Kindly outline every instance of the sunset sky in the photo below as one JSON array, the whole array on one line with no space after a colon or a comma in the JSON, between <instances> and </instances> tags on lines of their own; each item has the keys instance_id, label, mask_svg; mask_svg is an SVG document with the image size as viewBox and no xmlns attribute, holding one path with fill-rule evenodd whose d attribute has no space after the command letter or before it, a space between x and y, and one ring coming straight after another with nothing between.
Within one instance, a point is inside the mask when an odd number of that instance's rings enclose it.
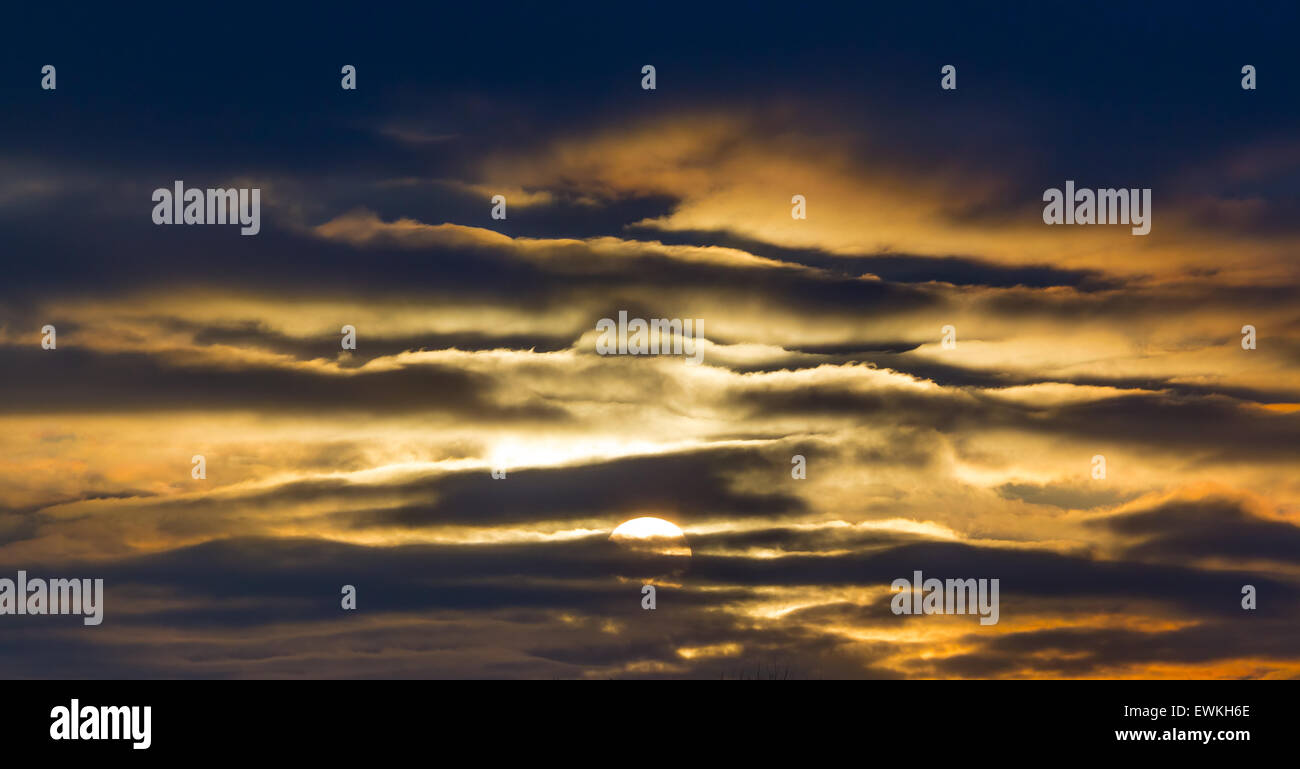
<instances>
[{"instance_id":1,"label":"sunset sky","mask_svg":"<svg viewBox=\"0 0 1300 769\"><path fill-rule=\"evenodd\" d=\"M735 678L778 666L799 678L1291 678L1300 676L1300 88L1294 49L1300 12L1169 3L1105 12L1090 8L877 8L641 6L563 11L486 6L395 15L363 9L225 17L206 7L167 20L31 17L0 56L0 574L105 579L104 624L85 628L77 617L0 616L0 677ZM174 184L261 189L261 230L152 224L152 191ZM1128 226L1045 226L1042 194L1070 180L1080 187L1152 189L1151 234L1135 237ZM889 584L918 570L928 577L1000 579L1000 622L983 627L975 616L896 616ZM625 311L632 317L702 320L702 364L668 356L597 355L597 323ZM642 610L640 557L608 538L617 525L640 516L666 519L683 529L691 554L657 580L657 609ZM39 88L43 64L57 66L57 90ZM957 90L939 88L943 65L957 66ZM341 609L341 586L356 586L357 610ZM357 90L339 87L345 64L357 67ZM356 327L357 350L341 350L342 326ZM1258 609L1242 609L1242 586L1257 588ZM57 327L57 349L41 349L44 325ZM507 219L491 218L493 195L506 196ZM807 219L791 218L793 195L806 197ZM1241 89L1246 64L1258 70L1258 89ZM807 479L792 478L792 456L806 457ZM656 90L641 89L645 64L656 67ZM191 478L191 457L202 454L207 479ZM1256 328L1257 349L1242 349L1244 325Z\"/></svg>"}]
</instances>

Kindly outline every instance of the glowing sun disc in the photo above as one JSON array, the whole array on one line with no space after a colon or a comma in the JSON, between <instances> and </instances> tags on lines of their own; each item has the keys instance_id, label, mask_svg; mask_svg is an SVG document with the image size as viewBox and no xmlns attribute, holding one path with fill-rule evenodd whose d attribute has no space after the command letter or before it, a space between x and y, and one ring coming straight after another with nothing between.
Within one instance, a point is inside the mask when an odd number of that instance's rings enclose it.
<instances>
[{"instance_id":1,"label":"glowing sun disc","mask_svg":"<svg viewBox=\"0 0 1300 769\"><path fill-rule=\"evenodd\" d=\"M611 538L619 537L636 538L651 538L655 537L672 538L684 537L684 532L674 524L666 520L655 517L639 517L625 522L616 527L611 534Z\"/></svg>"},{"instance_id":2,"label":"glowing sun disc","mask_svg":"<svg viewBox=\"0 0 1300 769\"><path fill-rule=\"evenodd\" d=\"M636 550L656 553L660 555L685 556L692 554L683 531L673 523L657 517L640 517L624 522L614 529L609 539L621 545L629 546Z\"/></svg>"}]
</instances>

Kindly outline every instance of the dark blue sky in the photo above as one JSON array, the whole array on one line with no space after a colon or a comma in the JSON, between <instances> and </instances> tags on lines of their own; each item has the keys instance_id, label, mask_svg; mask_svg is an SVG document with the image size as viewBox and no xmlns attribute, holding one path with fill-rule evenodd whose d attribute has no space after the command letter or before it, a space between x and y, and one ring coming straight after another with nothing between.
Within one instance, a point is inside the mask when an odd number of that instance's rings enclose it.
<instances>
[{"instance_id":1,"label":"dark blue sky","mask_svg":"<svg viewBox=\"0 0 1300 769\"><path fill-rule=\"evenodd\" d=\"M354 6L288 11L267 6L228 14L207 5L173 4L163 13L16 10L7 19L0 92L5 107L0 142L36 157L97 166L184 165L295 170L411 162L376 144L364 127L373 116L399 116L435 130L519 141L608 117L715 101L760 103L789 93L809 98L826 109L810 121L863 122L895 118L925 137L941 124L975 114L996 115L1023 129L1006 140L1031 142L1059 153L1063 161L1153 162L1159 153L1201 152L1235 138L1293 134L1300 114L1294 45L1300 14L1294 6L1206 3L1078 5L1030 4L993 7L849 3L810 6L745 4L727 6L638 4L556 10L493 4L384 10ZM959 66L959 91L953 99L932 88L946 62ZM651 103L634 87L645 62L658 66L659 88ZM59 67L57 96L34 88L44 63ZM1260 90L1248 94L1235 87L1245 62L1258 67ZM341 93L338 70L344 62L359 67L359 91ZM421 158L423 163L456 163L456 158Z\"/></svg>"}]
</instances>

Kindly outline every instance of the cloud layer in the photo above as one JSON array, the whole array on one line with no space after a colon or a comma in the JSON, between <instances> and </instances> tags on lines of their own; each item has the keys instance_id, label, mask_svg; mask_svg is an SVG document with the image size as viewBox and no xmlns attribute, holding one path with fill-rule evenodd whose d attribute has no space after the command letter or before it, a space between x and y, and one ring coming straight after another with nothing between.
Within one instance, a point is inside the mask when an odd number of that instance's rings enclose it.
<instances>
[{"instance_id":1,"label":"cloud layer","mask_svg":"<svg viewBox=\"0 0 1300 769\"><path fill-rule=\"evenodd\" d=\"M3 84L13 121L0 128L0 232L7 260L0 296L0 573L105 579L105 623L90 629L71 617L0 616L0 675L8 677L737 677L777 664L801 677L1296 677L1300 605L1300 304L1297 87L1269 67L1289 47L1277 20L1222 20L1212 40L1182 14L1072 21L1076 42L1025 34L1021 21L993 29L961 9L941 9L923 22L901 11L834 28L807 18L696 19L736 27L724 39L653 20L504 18L484 71L464 71L488 42L472 30L423 58L398 41L355 48L360 89L339 90L333 36L263 71L196 60L140 84L132 46L114 53L121 77L108 82L92 45L63 51L57 92ZM235 228L152 226L149 193L174 181L262 189L262 233L242 238ZM1153 189L1153 233L1043 225L1041 192L1064 183ZM937 578L1001 580L1001 619L891 613L891 581L918 571ZM702 358L597 355L598 320L628 316L702 320ZM647 565L607 539L617 524L646 515L680 525L693 551L688 566L658 575L656 611L640 607ZM218 75L247 85L240 97L179 88ZM1234 73L1249 59L1268 87L1243 93ZM952 59L960 69L958 91L940 92L937 68ZM659 66L656 92L637 87L645 57ZM1107 58L1057 56L1082 40ZM636 27L619 45L591 30ZM1052 53L1053 67L1024 69L1031 53ZM342 586L357 588L357 611L340 608ZM808 219L791 218L791 196L806 196ZM57 327L57 349L42 349L44 325ZM507 219L490 217L496 194L507 197ZM341 348L343 326L356 328L356 350ZM191 477L193 455L205 457L206 479Z\"/></svg>"}]
</instances>

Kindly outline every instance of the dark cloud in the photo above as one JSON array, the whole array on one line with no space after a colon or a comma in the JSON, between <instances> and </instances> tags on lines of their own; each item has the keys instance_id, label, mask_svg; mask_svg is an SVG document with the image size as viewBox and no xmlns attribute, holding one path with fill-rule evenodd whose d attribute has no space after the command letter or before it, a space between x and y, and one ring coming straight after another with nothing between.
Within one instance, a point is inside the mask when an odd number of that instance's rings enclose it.
<instances>
[{"instance_id":1,"label":"dark cloud","mask_svg":"<svg viewBox=\"0 0 1300 769\"><path fill-rule=\"evenodd\" d=\"M1283 578L1242 571L1216 571L1132 561L1109 561L1082 555L1064 555L1051 552L975 546L955 543L934 542L897 545L883 550L858 552L847 555L795 555L774 559L752 559L740 556L696 555L691 570L692 579L721 584L812 585L886 585L919 569L929 578L999 578L1003 619L1016 615L1017 599L1032 600L1035 613L1042 607L1036 603L1044 599L1058 601L1061 611L1086 598L1105 598L1122 603L1150 600L1195 616L1218 617L1240 613L1241 586L1251 584L1273 596L1274 606L1257 610L1258 616L1281 616L1300 607L1300 588Z\"/></svg>"},{"instance_id":2,"label":"dark cloud","mask_svg":"<svg viewBox=\"0 0 1300 769\"><path fill-rule=\"evenodd\" d=\"M1102 446L1105 442L1144 445L1159 448L1193 448L1219 456L1273 458L1285 457L1300 439L1300 415L1267 412L1247 407L1222 396L1197 397L1174 394L1129 394L1063 406L1036 406L1008 403L948 390L928 393L905 390L864 391L839 384L757 389L737 394L736 402L751 409L754 415L840 416L851 420L953 432L984 429L1012 429L1030 433L1064 436Z\"/></svg>"},{"instance_id":3,"label":"dark cloud","mask_svg":"<svg viewBox=\"0 0 1300 769\"><path fill-rule=\"evenodd\" d=\"M458 675L483 676L502 661L503 628L532 626L537 640L518 637L530 656L570 667L556 670L541 663L517 669L515 675L572 676L636 661L672 664L676 676L719 677L784 656L799 676L889 677L896 674L870 661L893 651L890 646L853 647L818 630L827 621L885 625L923 620L892 615L888 595L864 605L832 601L792 612L780 625L758 625L718 611L761 585L883 585L916 569L936 578L977 575L1001 579L1001 620L1048 605L1085 610L1099 600L1114 607L1160 604L1200 620L1192 628L1154 633L1078 628L971 636L979 651L931 661L936 670L948 675L985 676L1021 672L1018 656L1033 653L1025 665L1039 673L1086 675L1106 666L1145 662L1177 663L1229 659L1234 655L1285 656L1290 646L1282 633L1300 605L1297 585L1264 576L941 543L879 542L891 546L870 553L765 559L698 556L684 587L661 587L660 608L654 615L639 609L639 584L617 580L625 555L599 536L577 540L509 545L426 545L366 547L314 540L231 539L108 563L27 564L30 573L88 574L106 579L105 624L93 632L118 633L131 629L176 627L241 632L256 640L242 649L200 641L166 641L167 654L151 666L143 660L150 645L142 640L90 643L87 629L34 617L19 618L1 643L7 660L24 659L21 675L85 672L156 675L174 663L175 647L191 646L191 664L206 658L230 676L232 660L274 662L281 671L307 648L277 646L270 629L329 627L343 639L370 632L347 623L436 620L445 626L422 646L429 653L465 647L474 637L482 647ZM365 664L365 650L352 643L349 656L301 669L297 675L342 675ZM1264 599L1258 612L1243 612L1237 603L1244 582L1255 583ZM364 613L345 616L338 605L341 585L355 585ZM679 648L734 646L731 654L690 663ZM607 626L612 635L554 635L574 621ZM376 649L411 643L403 633L375 631ZM72 650L96 664L62 667L59 658ZM1269 631L1243 632L1244 622Z\"/></svg>"},{"instance_id":4,"label":"dark cloud","mask_svg":"<svg viewBox=\"0 0 1300 769\"><path fill-rule=\"evenodd\" d=\"M1182 562L1188 559L1207 558L1260 559L1292 563L1300 562L1300 526L1279 520L1263 518L1246 508L1241 499L1211 497L1197 500L1174 499L1145 508L1097 519L1093 523L1119 534L1129 542L1125 550L1130 556Z\"/></svg>"},{"instance_id":5,"label":"dark cloud","mask_svg":"<svg viewBox=\"0 0 1300 769\"><path fill-rule=\"evenodd\" d=\"M933 673L940 675L987 678L1026 672L1046 676L1100 676L1110 667L1147 664L1168 666L1228 662L1242 657L1258 659L1256 674L1271 672L1269 660L1288 660L1294 652L1293 635L1300 628L1293 619L1268 621L1253 617L1249 612L1240 612L1239 618L1168 631L1147 631L1132 629L1064 628L968 638L980 645L975 652L946 658L933 664Z\"/></svg>"},{"instance_id":6,"label":"dark cloud","mask_svg":"<svg viewBox=\"0 0 1300 769\"><path fill-rule=\"evenodd\" d=\"M1128 493L1112 488L1098 488L1094 486L1055 484L1007 483L997 487L996 491L1002 498L1019 500L1033 504L1049 505L1063 509L1087 509L1115 505L1132 497L1132 492Z\"/></svg>"},{"instance_id":7,"label":"dark cloud","mask_svg":"<svg viewBox=\"0 0 1300 769\"><path fill-rule=\"evenodd\" d=\"M1281 382L1279 387L1268 388L1222 385L1213 386L1184 381L1175 377L1159 377L1064 375L1048 376L1031 372L1016 372L994 369L973 368L902 354L877 354L851 359L894 370L947 387L973 387L995 389L1052 383L1061 383L1079 386L1108 387L1124 390L1168 391L1174 395L1195 396L1220 396L1258 403L1291 403L1300 399L1300 391L1288 388ZM1238 345L1240 340L1219 340L1224 344Z\"/></svg>"},{"instance_id":8,"label":"dark cloud","mask_svg":"<svg viewBox=\"0 0 1300 769\"><path fill-rule=\"evenodd\" d=\"M1048 265L1012 266L998 264L972 257L952 256L939 257L893 253L881 254L844 255L811 248L795 248L764 242L726 231L679 230L666 232L653 230L653 237L661 242L684 245L710 245L738 249L760 256L822 269L832 274L854 278L867 274L876 275L888 282L911 283L943 282L958 285L972 285L1005 288L1020 286L1034 288L1066 286L1087 292L1117 289L1124 285L1119 279L1094 270L1064 269Z\"/></svg>"},{"instance_id":9,"label":"dark cloud","mask_svg":"<svg viewBox=\"0 0 1300 769\"><path fill-rule=\"evenodd\" d=\"M805 512L806 502L794 495L775 491L753 492L741 490L732 480L737 474L757 470L779 478L787 466L756 449L713 449L665 455L634 457L571 467L528 469L509 472L508 483L499 483L484 472L457 473L441 477L430 490L435 498L427 503L346 515L357 527L396 526L418 527L449 523L474 524L609 517L613 525L634 514L663 516L683 525L709 517L781 517Z\"/></svg>"},{"instance_id":10,"label":"dark cloud","mask_svg":"<svg viewBox=\"0 0 1300 769\"><path fill-rule=\"evenodd\" d=\"M574 341L573 337L539 334L509 334L495 335L479 332L413 335L403 337L377 336L365 339L365 344L350 352L349 366L359 366L375 358L391 356L410 351L455 349L470 351L505 349L551 352L568 348ZM338 358L340 346L339 339L319 337L309 338L293 337L274 331L258 321L248 321L241 324L195 327L193 338L197 345L223 345L266 350L295 357L301 360L323 359L334 360ZM175 320L168 325L177 326L191 325Z\"/></svg>"},{"instance_id":11,"label":"dark cloud","mask_svg":"<svg viewBox=\"0 0 1300 769\"><path fill-rule=\"evenodd\" d=\"M29 347L0 347L0 365L24 374L0 380L0 403L11 413L143 412L165 410L239 410L263 408L292 413L318 413L325 408L337 413L386 414L408 412L472 415L479 420L513 420L563 422L569 415L559 406L539 401L525 406L501 405L492 400L498 386L487 376L446 366L419 364L395 370L363 371L342 375L252 364L235 368L215 365L170 365L154 356L135 352L102 353L61 343L57 350L44 350L35 344Z\"/></svg>"}]
</instances>

